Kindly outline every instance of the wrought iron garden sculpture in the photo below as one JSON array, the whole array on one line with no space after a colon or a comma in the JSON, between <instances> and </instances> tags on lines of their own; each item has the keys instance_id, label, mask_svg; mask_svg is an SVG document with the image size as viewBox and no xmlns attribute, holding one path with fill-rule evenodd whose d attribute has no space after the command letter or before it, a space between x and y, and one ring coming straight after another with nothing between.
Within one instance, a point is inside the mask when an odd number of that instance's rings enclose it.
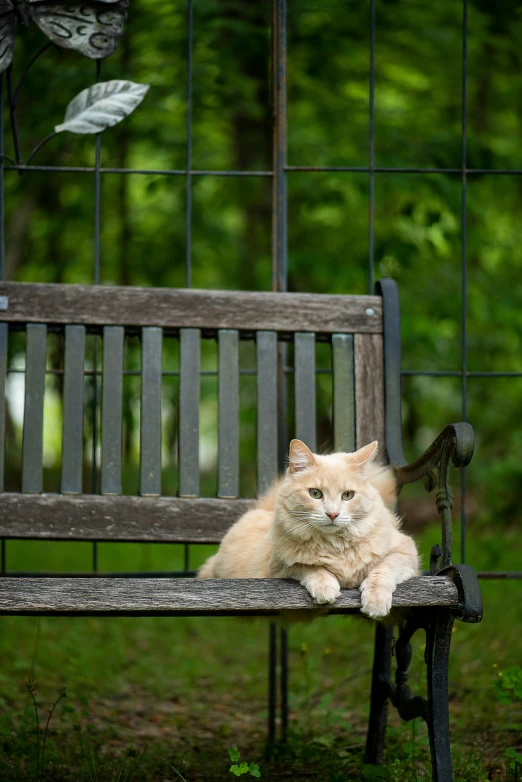
<instances>
[{"instance_id":1,"label":"wrought iron garden sculpture","mask_svg":"<svg viewBox=\"0 0 522 782\"><path fill-rule=\"evenodd\" d=\"M44 0L0 0L0 73L6 72L7 90L15 154L15 161L3 154L4 160L17 165L22 164L16 114L17 97L21 83L36 60L51 46L76 50L85 56L98 62L114 53L124 30L124 24L127 18L128 0L99 0L95 2L76 2L69 0L58 2L48 2ZM148 90L149 85L138 84L125 80L112 80L105 82L99 82L83 90L71 100L67 107L64 122L56 126L54 130L36 146L25 161L26 166L41 148L58 133L67 131L78 134L95 134L115 125L131 113L140 104ZM12 64L17 28L20 24L26 26L33 20L50 40L35 54L26 67L16 88L12 85Z\"/></svg>"}]
</instances>

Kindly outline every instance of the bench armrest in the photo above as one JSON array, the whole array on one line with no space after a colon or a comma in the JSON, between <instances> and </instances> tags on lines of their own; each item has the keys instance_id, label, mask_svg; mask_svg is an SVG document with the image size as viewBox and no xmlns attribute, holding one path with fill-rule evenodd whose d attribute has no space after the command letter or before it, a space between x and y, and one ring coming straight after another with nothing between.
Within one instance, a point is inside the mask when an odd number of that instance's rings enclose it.
<instances>
[{"instance_id":1,"label":"bench armrest","mask_svg":"<svg viewBox=\"0 0 522 782\"><path fill-rule=\"evenodd\" d=\"M448 425L420 457L410 464L393 466L399 492L405 484L414 482L424 477L426 490L430 492L436 489L435 499L437 508L442 524L442 556L441 567L447 567L451 564L452 548L452 519L451 512L453 504L452 492L449 483L449 473L451 464L458 469L466 467L472 459L474 448L474 431L469 423L459 423ZM436 546L432 554L432 571L437 569L440 550Z\"/></svg>"}]
</instances>

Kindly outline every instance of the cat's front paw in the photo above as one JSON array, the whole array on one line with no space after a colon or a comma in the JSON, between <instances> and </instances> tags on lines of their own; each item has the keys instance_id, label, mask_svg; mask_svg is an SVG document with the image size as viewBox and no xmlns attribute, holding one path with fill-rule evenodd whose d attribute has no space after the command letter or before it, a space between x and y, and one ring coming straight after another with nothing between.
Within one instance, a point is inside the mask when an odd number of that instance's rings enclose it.
<instances>
[{"instance_id":1,"label":"cat's front paw","mask_svg":"<svg viewBox=\"0 0 522 782\"><path fill-rule=\"evenodd\" d=\"M389 614L392 604L392 591L388 588L375 584L367 579L360 585L361 597L361 611L371 618L378 619L385 617Z\"/></svg>"},{"instance_id":2,"label":"cat's front paw","mask_svg":"<svg viewBox=\"0 0 522 782\"><path fill-rule=\"evenodd\" d=\"M341 591L340 586L337 580L334 576L329 576L319 575L309 579L303 584L316 603L320 605L329 604L333 604L340 595Z\"/></svg>"}]
</instances>

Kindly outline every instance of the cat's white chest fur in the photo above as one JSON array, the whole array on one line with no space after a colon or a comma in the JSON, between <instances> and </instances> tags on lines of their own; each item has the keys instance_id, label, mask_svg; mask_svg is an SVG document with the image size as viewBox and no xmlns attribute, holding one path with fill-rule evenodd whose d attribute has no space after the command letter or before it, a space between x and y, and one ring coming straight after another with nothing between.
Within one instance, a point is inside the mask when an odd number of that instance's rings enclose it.
<instances>
[{"instance_id":1,"label":"cat's white chest fur","mask_svg":"<svg viewBox=\"0 0 522 782\"><path fill-rule=\"evenodd\" d=\"M390 547L390 535L384 534L371 541L359 541L349 540L341 534L317 535L305 541L292 538L279 530L276 522L274 526L274 553L270 567L271 575L279 574L297 565L309 567L323 567L336 577L342 588L354 588L359 586L369 573L387 553Z\"/></svg>"}]
</instances>

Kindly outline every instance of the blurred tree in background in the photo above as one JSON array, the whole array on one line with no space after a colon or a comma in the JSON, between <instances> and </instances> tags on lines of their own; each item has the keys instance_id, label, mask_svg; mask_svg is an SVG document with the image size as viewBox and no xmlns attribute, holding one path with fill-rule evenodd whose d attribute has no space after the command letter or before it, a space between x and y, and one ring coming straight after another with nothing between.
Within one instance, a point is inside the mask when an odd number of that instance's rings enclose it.
<instances>
[{"instance_id":1,"label":"blurred tree in background","mask_svg":"<svg viewBox=\"0 0 522 782\"><path fill-rule=\"evenodd\" d=\"M402 302L403 369L460 371L461 366L461 174L381 173L375 175L375 275L396 278ZM375 166L382 167L461 169L462 8L449 0L429 4L420 0L377 0L375 78ZM369 4L343 0L302 0L288 3L288 163L302 166L369 166ZM194 5L192 169L270 171L272 166L271 49L271 3L234 0L201 0ZM126 32L115 55L103 62L101 79L124 78L152 85L144 102L130 118L101 136L102 167L185 170L187 161L187 8L176 0L132 1ZM522 248L520 222L522 179L519 175L471 173L467 177L468 370L522 373ZM369 178L366 172L289 172L288 177L288 216L289 290L326 293L367 293L368 287L369 223ZM94 174L6 171L6 279L78 283L93 283ZM102 179L101 283L106 284L184 286L186 176L103 174ZM473 169L522 169L522 8L513 1L472 0L469 4L467 130L467 166ZM271 177L192 176L192 283L195 288L271 289ZM469 476L471 490L478 499L488 496L488 519L515 521L522 478L522 378L468 378L468 418L477 429L478 449ZM95 64L75 53L48 50L25 78L18 101L21 141L25 156L62 118L68 100L95 81ZM408 377L404 379L404 423L408 456L424 448L446 423L461 418L461 377ZM54 139L31 162L41 165L93 166L95 138L62 134ZM19 75L44 38L35 26L18 34L14 75ZM128 460L132 465L136 416L129 396L126 415ZM254 389L244 386L252 398L242 423L253 432ZM5 153L12 154L7 111ZM210 408L206 428L211 431L214 412ZM253 452L245 439L244 458ZM203 466L213 469L212 454Z\"/></svg>"}]
</instances>

